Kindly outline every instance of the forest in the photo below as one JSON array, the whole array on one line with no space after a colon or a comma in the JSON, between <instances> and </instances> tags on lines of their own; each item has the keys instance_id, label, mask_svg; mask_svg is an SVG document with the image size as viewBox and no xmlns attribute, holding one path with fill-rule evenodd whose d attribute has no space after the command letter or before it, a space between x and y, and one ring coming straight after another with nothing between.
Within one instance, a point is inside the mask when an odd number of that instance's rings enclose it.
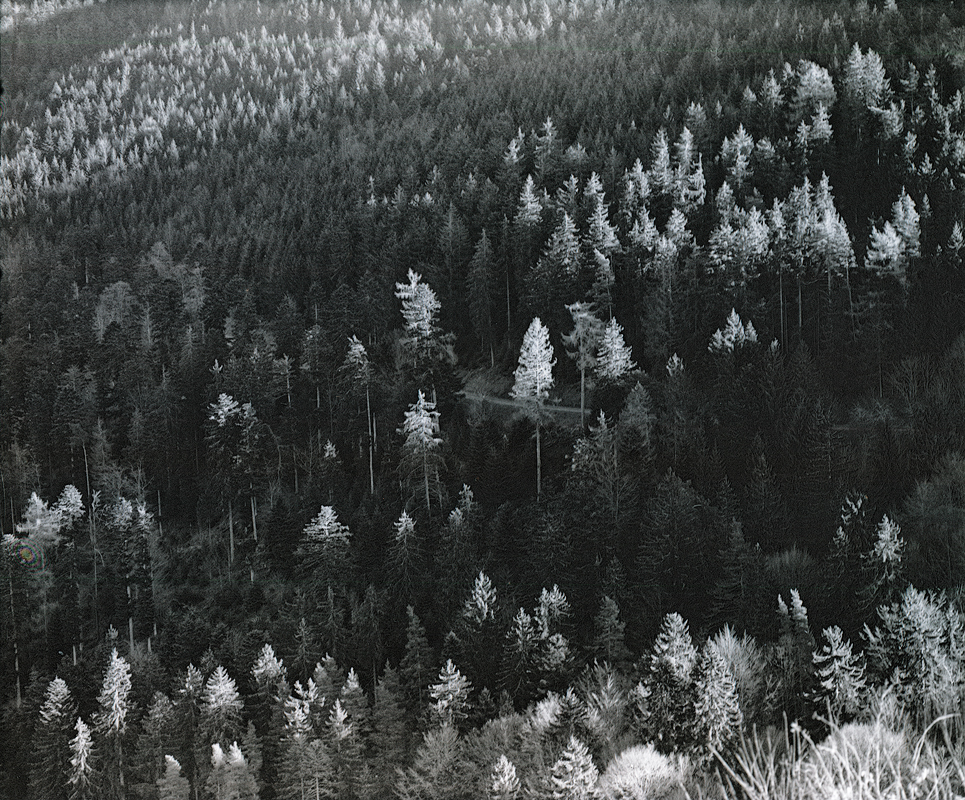
<instances>
[{"instance_id":1,"label":"forest","mask_svg":"<svg viewBox=\"0 0 965 800\"><path fill-rule=\"evenodd\" d=\"M25 800L807 800L962 800L965 780L965 8L943 0L257 0L2 0L0 161L0 533L0 796Z\"/></svg>"}]
</instances>

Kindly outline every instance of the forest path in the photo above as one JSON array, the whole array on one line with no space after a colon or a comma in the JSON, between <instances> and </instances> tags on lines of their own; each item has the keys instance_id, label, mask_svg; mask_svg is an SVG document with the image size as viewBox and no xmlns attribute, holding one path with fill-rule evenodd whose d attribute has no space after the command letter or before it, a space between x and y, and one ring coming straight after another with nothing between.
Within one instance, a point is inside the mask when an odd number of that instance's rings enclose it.
<instances>
[{"instance_id":1,"label":"forest path","mask_svg":"<svg viewBox=\"0 0 965 800\"><path fill-rule=\"evenodd\" d=\"M527 402L510 398L506 398L474 392L461 391L457 394L461 399L510 411L526 412ZM545 413L555 418L562 424L576 426L580 425L581 408L577 407L557 405L548 402L543 407Z\"/></svg>"}]
</instances>

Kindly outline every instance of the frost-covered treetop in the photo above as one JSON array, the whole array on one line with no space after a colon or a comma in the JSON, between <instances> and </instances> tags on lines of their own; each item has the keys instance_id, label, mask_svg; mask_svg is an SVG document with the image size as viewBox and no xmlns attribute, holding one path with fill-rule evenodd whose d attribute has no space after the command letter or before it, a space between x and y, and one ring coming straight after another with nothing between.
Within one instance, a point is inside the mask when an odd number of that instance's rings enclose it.
<instances>
[{"instance_id":1,"label":"frost-covered treetop","mask_svg":"<svg viewBox=\"0 0 965 800\"><path fill-rule=\"evenodd\" d=\"M708 348L710 352L719 353L729 353L750 343L755 343L759 340L751 320L744 324L734 308L733 308L723 329L718 329L712 337Z\"/></svg>"}]
</instances>

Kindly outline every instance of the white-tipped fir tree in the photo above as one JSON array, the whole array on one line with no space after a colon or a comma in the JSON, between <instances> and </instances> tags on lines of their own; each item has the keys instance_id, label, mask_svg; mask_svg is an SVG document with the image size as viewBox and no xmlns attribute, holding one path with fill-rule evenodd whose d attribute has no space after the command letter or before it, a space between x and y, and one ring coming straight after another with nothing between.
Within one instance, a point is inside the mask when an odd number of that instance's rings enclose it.
<instances>
[{"instance_id":1,"label":"white-tipped fir tree","mask_svg":"<svg viewBox=\"0 0 965 800\"><path fill-rule=\"evenodd\" d=\"M403 425L399 432L404 438L400 463L400 473L410 492L409 500L420 494L424 497L426 512L430 514L433 499L440 505L445 505L445 492L441 477L446 465L442 450L443 440L440 436L439 414L435 409L435 403L428 400L420 389L416 401L404 415Z\"/></svg>"},{"instance_id":2,"label":"white-tipped fir tree","mask_svg":"<svg viewBox=\"0 0 965 800\"><path fill-rule=\"evenodd\" d=\"M70 743L75 731L76 704L66 683L61 677L55 677L48 685L34 736L34 766L30 777L35 796L51 800L66 800L68 785L64 777L69 774L70 756Z\"/></svg>"},{"instance_id":3,"label":"white-tipped fir tree","mask_svg":"<svg viewBox=\"0 0 965 800\"><path fill-rule=\"evenodd\" d=\"M867 685L863 663L859 655L853 652L852 645L838 626L832 626L823 630L824 643L820 650L813 651L812 659L817 685L812 695L816 715L822 716L828 713L834 722L842 723L854 719L864 705Z\"/></svg>"},{"instance_id":4,"label":"white-tipped fir tree","mask_svg":"<svg viewBox=\"0 0 965 800\"><path fill-rule=\"evenodd\" d=\"M456 727L468 716L469 704L469 698L472 687L469 681L449 659L439 672L437 680L429 689L429 694L433 702L431 708L431 718L434 725Z\"/></svg>"},{"instance_id":5,"label":"white-tipped fir tree","mask_svg":"<svg viewBox=\"0 0 965 800\"><path fill-rule=\"evenodd\" d=\"M310 580L321 588L344 581L348 563L349 547L351 532L348 527L339 521L336 510L331 506L321 506L319 512L305 527L296 553L300 560L300 568Z\"/></svg>"},{"instance_id":6,"label":"white-tipped fir tree","mask_svg":"<svg viewBox=\"0 0 965 800\"><path fill-rule=\"evenodd\" d=\"M435 395L435 381L441 367L455 362L455 355L452 349L453 335L443 333L438 326L437 319L441 306L434 290L422 281L422 276L410 269L408 273L408 283L396 283L395 295L401 302L401 312L404 319L404 337L401 342L403 359L407 365L414 369L418 381L427 380L432 389L433 399Z\"/></svg>"},{"instance_id":7,"label":"white-tipped fir tree","mask_svg":"<svg viewBox=\"0 0 965 800\"><path fill-rule=\"evenodd\" d=\"M517 367L514 373L515 383L510 393L512 397L523 402L530 417L535 421L536 435L537 481L537 500L540 496L542 471L540 430L543 407L554 381L552 371L555 364L554 351L549 339L549 332L537 316L531 323L524 336Z\"/></svg>"},{"instance_id":8,"label":"white-tipped fir tree","mask_svg":"<svg viewBox=\"0 0 965 800\"><path fill-rule=\"evenodd\" d=\"M70 742L70 769L68 777L69 789L68 800L98 800L102 797L99 772L95 768L94 761L95 755L92 734L89 727L82 719L78 717L75 724L75 735Z\"/></svg>"},{"instance_id":9,"label":"white-tipped fir tree","mask_svg":"<svg viewBox=\"0 0 965 800\"><path fill-rule=\"evenodd\" d=\"M490 777L487 796L488 800L516 800L520 797L521 787L515 765L508 759L506 755L502 754L494 765Z\"/></svg>"},{"instance_id":10,"label":"white-tipped fir tree","mask_svg":"<svg viewBox=\"0 0 965 800\"><path fill-rule=\"evenodd\" d=\"M98 710L95 721L96 730L106 743L103 749L104 765L104 787L110 797L124 797L126 790L126 767L124 757L124 744L127 725L132 703L131 692L131 668L129 663L113 648L98 698Z\"/></svg>"},{"instance_id":11,"label":"white-tipped fir tree","mask_svg":"<svg viewBox=\"0 0 965 800\"><path fill-rule=\"evenodd\" d=\"M644 683L649 691L649 720L650 734L656 746L664 752L691 745L694 733L694 718L693 709L695 674L698 655L686 621L677 613L669 613L664 618L650 657L649 673Z\"/></svg>"},{"instance_id":12,"label":"white-tipped fir tree","mask_svg":"<svg viewBox=\"0 0 965 800\"><path fill-rule=\"evenodd\" d=\"M158 800L189 800L190 794L190 782L181 774L182 770L180 763L171 755L165 755L164 772L156 782Z\"/></svg>"},{"instance_id":13,"label":"white-tipped fir tree","mask_svg":"<svg viewBox=\"0 0 965 800\"><path fill-rule=\"evenodd\" d=\"M601 796L597 788L599 773L585 744L575 736L571 736L559 759L555 762L551 770L549 785L549 797L553 800L598 800Z\"/></svg>"},{"instance_id":14,"label":"white-tipped fir tree","mask_svg":"<svg viewBox=\"0 0 965 800\"><path fill-rule=\"evenodd\" d=\"M625 342L623 335L623 328L613 317L607 324L602 333L597 350L595 370L598 380L602 383L614 385L619 384L636 366L631 357L632 353L631 349Z\"/></svg>"},{"instance_id":15,"label":"white-tipped fir tree","mask_svg":"<svg viewBox=\"0 0 965 800\"><path fill-rule=\"evenodd\" d=\"M239 738L242 732L242 717L243 703L234 680L220 664L209 677L205 684L200 712L198 737L199 747L207 750L213 743L225 746Z\"/></svg>"},{"instance_id":16,"label":"white-tipped fir tree","mask_svg":"<svg viewBox=\"0 0 965 800\"><path fill-rule=\"evenodd\" d=\"M364 391L366 406L366 415L368 446L369 485L370 494L374 494L374 457L375 443L374 427L375 423L371 408L371 394L372 370L366 349L358 337L354 335L349 338L349 347L341 368L342 373L353 391L360 394Z\"/></svg>"},{"instance_id":17,"label":"white-tipped fir tree","mask_svg":"<svg viewBox=\"0 0 965 800\"><path fill-rule=\"evenodd\" d=\"M715 648L705 646L699 666L699 675L695 687L695 703L696 735L705 760L709 763L713 761L714 753L724 754L739 739L743 724L743 719L736 682L720 652Z\"/></svg>"}]
</instances>

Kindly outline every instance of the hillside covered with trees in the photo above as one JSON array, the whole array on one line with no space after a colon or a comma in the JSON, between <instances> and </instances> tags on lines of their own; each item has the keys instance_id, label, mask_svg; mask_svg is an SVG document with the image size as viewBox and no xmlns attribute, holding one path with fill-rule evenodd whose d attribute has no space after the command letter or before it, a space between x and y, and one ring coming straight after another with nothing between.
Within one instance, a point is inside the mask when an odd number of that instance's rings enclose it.
<instances>
[{"instance_id":1,"label":"hillside covered with trees","mask_svg":"<svg viewBox=\"0 0 965 800\"><path fill-rule=\"evenodd\" d=\"M958 3L689 0L352 0L4 2L0 44L3 86L0 138L0 450L2 553L0 795L28 800L165 800L779 798L948 798L965 796L965 15Z\"/></svg>"}]
</instances>

